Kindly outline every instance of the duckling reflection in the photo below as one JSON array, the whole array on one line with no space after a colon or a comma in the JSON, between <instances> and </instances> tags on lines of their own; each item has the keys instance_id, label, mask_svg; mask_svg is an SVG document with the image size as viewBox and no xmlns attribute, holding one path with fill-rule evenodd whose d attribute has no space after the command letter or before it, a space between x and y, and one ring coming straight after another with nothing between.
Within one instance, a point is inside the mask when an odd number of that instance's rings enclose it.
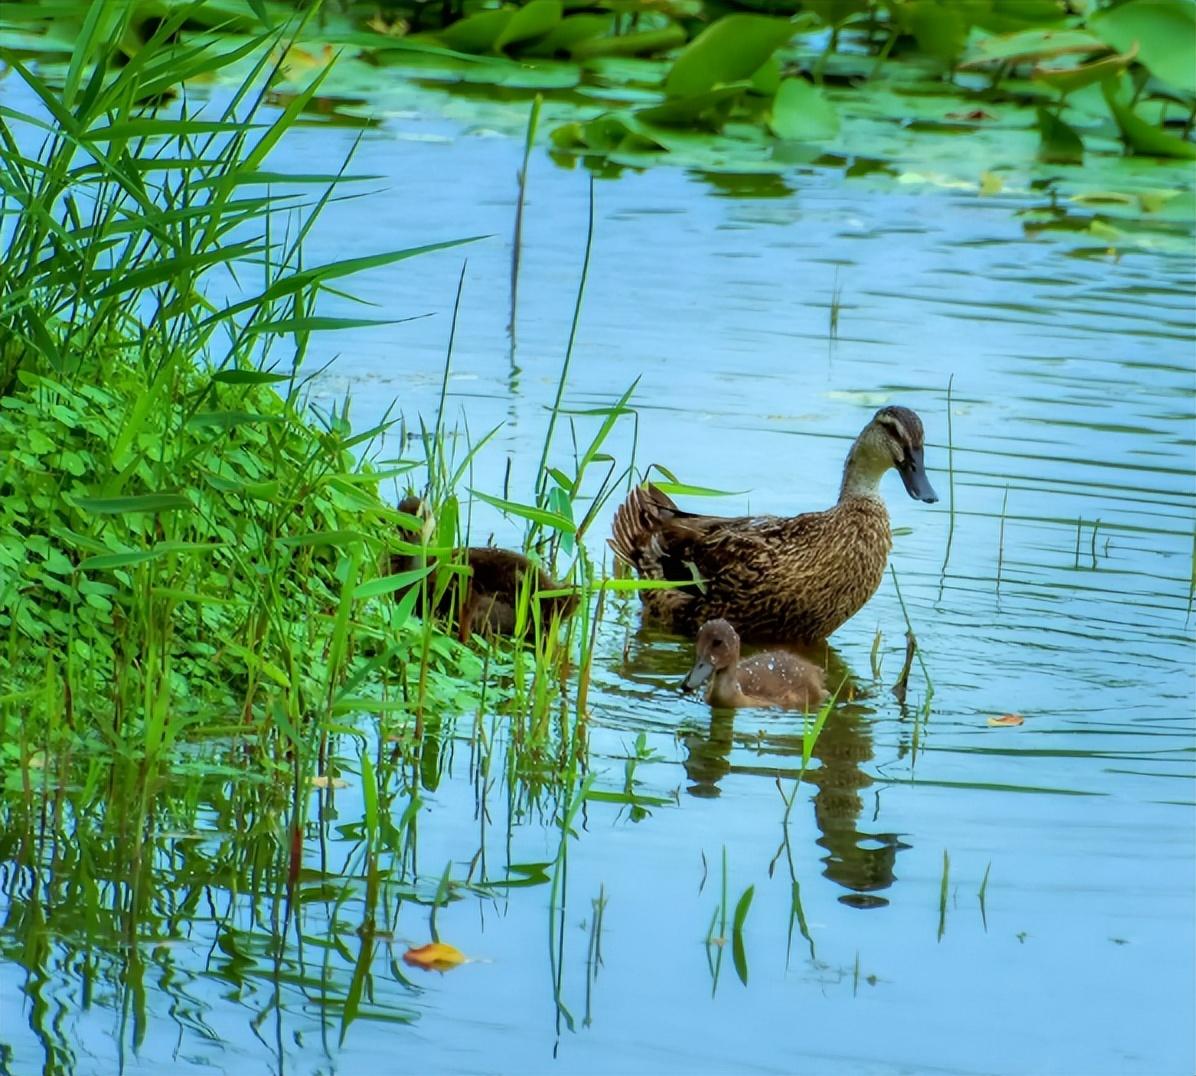
<instances>
[{"instance_id":1,"label":"duckling reflection","mask_svg":"<svg viewBox=\"0 0 1196 1076\"><path fill-rule=\"evenodd\" d=\"M812 752L819 765L808 768L803 779L818 788L813 798L815 822L820 832L817 842L825 851L823 875L848 891L839 898L842 903L861 908L881 906L889 902L876 894L894 884L897 852L910 847L894 833L861 829L860 820L864 805L863 792L875 783L862 767L874 757L871 723L872 708L857 702L839 703L824 727ZM682 738L687 754L684 765L691 784L687 791L693 796L714 797L720 794L720 783L727 774L756 775L771 778L793 774L789 767L732 764L731 753L735 743L733 710L714 709L707 731L691 730ZM801 735L765 735L760 747L773 755L801 757ZM845 681L845 693L853 682L851 671L833 650L825 649L826 679L835 684Z\"/></svg>"}]
</instances>

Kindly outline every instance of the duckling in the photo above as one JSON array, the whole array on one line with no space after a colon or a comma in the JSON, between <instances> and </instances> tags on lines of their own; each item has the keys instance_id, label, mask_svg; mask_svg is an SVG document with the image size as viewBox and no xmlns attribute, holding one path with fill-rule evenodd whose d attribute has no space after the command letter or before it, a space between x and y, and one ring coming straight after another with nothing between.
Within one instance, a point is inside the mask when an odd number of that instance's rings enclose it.
<instances>
[{"instance_id":1,"label":"duckling","mask_svg":"<svg viewBox=\"0 0 1196 1076\"><path fill-rule=\"evenodd\" d=\"M704 623L697 635L695 664L683 683L683 690L690 691L708 683L705 699L713 706L723 708L754 706L794 707L808 710L820 703L827 696L823 670L813 663L787 651L768 651L740 661L740 637L726 619L716 619Z\"/></svg>"},{"instance_id":2,"label":"duckling","mask_svg":"<svg viewBox=\"0 0 1196 1076\"><path fill-rule=\"evenodd\" d=\"M446 616L455 603L458 610L458 636L463 643L473 634L514 635L517 605L526 574L530 571L535 573L532 589L533 600L539 600L543 623L549 623L553 617L563 621L573 614L577 604L576 594L570 593L540 598L542 592L568 590L566 584L556 580L522 553L494 547L467 547L453 551L456 563L464 562L468 568L462 593L460 576L454 575L435 607L438 614ZM400 511L429 521L428 512L423 500L409 495L399 505ZM417 568L417 556L401 552L390 556L390 572L396 573Z\"/></svg>"},{"instance_id":3,"label":"duckling","mask_svg":"<svg viewBox=\"0 0 1196 1076\"><path fill-rule=\"evenodd\" d=\"M899 472L909 496L931 504L938 499L923 468L923 424L915 412L899 405L880 408L854 441L846 458L838 501L829 509L788 518L772 516L725 518L684 512L650 483L634 489L616 512L610 544L616 555L646 579L676 581L688 585L639 592L645 613L678 632L693 635L707 620L724 618L734 623L743 638L759 642L811 643L827 638L869 600L882 580L892 542L888 514L879 491L880 480L891 467Z\"/></svg>"}]
</instances>

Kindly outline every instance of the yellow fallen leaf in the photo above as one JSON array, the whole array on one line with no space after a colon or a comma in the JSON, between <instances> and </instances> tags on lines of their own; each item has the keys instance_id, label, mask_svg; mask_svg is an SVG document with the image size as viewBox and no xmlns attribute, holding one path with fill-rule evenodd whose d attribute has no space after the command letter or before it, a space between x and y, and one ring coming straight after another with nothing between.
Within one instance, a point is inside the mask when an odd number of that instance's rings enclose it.
<instances>
[{"instance_id":1,"label":"yellow fallen leaf","mask_svg":"<svg viewBox=\"0 0 1196 1076\"><path fill-rule=\"evenodd\" d=\"M425 969L444 972L465 962L467 958L455 946L439 942L432 942L423 946L409 949L404 954L403 959L405 963Z\"/></svg>"},{"instance_id":2,"label":"yellow fallen leaf","mask_svg":"<svg viewBox=\"0 0 1196 1076\"><path fill-rule=\"evenodd\" d=\"M982 171L980 179L980 194L983 196L990 196L1000 193L1003 188L1003 181L1002 177L989 171Z\"/></svg>"},{"instance_id":3,"label":"yellow fallen leaf","mask_svg":"<svg viewBox=\"0 0 1196 1076\"><path fill-rule=\"evenodd\" d=\"M310 778L310 783L313 787L321 789L330 788L336 789L349 787L348 781L338 778L331 778L326 775L317 775Z\"/></svg>"},{"instance_id":4,"label":"yellow fallen leaf","mask_svg":"<svg viewBox=\"0 0 1196 1076\"><path fill-rule=\"evenodd\" d=\"M991 727L1000 727L1019 726L1024 723L1024 717L1017 714L1005 714L998 717L990 715L987 719L987 724Z\"/></svg>"}]
</instances>

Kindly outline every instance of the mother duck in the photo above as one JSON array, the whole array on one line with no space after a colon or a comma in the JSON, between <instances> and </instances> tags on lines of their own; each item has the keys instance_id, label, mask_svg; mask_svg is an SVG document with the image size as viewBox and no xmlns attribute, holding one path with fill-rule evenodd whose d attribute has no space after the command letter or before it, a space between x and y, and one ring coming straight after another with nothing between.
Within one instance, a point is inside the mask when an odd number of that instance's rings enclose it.
<instances>
[{"instance_id":1,"label":"mother duck","mask_svg":"<svg viewBox=\"0 0 1196 1076\"><path fill-rule=\"evenodd\" d=\"M645 613L674 630L693 636L708 619L724 618L751 641L809 643L826 638L869 601L882 580L892 542L888 514L879 491L880 480L890 468L896 468L910 496L930 504L938 500L923 468L923 424L914 410L899 406L882 407L857 437L847 456L838 502L829 509L786 518L773 516L719 517L684 512L650 483L634 489L616 512L610 545L619 558L634 567L642 579L688 583L677 588L641 590Z\"/></svg>"}]
</instances>

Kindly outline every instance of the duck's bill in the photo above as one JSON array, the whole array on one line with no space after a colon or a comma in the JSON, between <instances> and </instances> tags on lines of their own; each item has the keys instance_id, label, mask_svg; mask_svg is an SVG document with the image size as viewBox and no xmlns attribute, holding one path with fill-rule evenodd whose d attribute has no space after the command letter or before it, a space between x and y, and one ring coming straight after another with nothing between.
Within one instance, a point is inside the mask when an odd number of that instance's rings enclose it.
<instances>
[{"instance_id":1,"label":"duck's bill","mask_svg":"<svg viewBox=\"0 0 1196 1076\"><path fill-rule=\"evenodd\" d=\"M699 689L710 679L714 671L713 665L709 661L698 659L684 681L681 688L683 692L691 692Z\"/></svg>"},{"instance_id":2,"label":"duck's bill","mask_svg":"<svg viewBox=\"0 0 1196 1076\"><path fill-rule=\"evenodd\" d=\"M930 483L925 471L923 461L923 453L921 449L915 449L897 468L908 494L913 498L929 503L934 503L939 499Z\"/></svg>"}]
</instances>

